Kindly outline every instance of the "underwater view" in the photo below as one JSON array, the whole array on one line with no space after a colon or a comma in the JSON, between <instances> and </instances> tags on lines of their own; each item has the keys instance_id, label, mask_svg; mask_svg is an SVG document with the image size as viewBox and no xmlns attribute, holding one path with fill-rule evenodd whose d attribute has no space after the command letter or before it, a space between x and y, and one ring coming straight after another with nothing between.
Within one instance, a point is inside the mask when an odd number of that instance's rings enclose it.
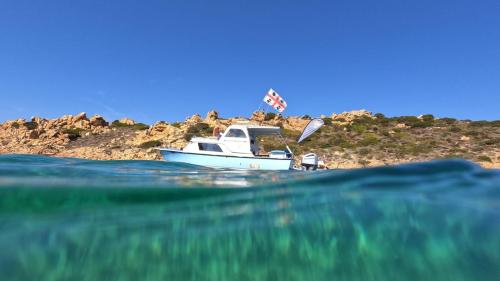
<instances>
[{"instance_id":1,"label":"underwater view","mask_svg":"<svg viewBox=\"0 0 500 281\"><path fill-rule=\"evenodd\" d=\"M0 265L2 280L483 280L500 280L500 171L483 169L464 160L447 160L367 169L316 171L245 171L221 170L157 161L99 161L26 155L0 155Z\"/></svg>"}]
</instances>

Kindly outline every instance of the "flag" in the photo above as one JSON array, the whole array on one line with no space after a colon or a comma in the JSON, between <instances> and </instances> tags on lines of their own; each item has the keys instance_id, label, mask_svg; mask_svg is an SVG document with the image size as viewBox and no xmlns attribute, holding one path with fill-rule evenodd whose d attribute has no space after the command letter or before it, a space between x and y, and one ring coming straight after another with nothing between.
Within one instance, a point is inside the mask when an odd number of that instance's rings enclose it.
<instances>
[{"instance_id":1,"label":"flag","mask_svg":"<svg viewBox=\"0 0 500 281\"><path fill-rule=\"evenodd\" d=\"M282 112L286 109L287 105L285 101L283 99L277 92L272 89L269 89L268 93L266 95L263 100L265 102L281 113Z\"/></svg>"}]
</instances>

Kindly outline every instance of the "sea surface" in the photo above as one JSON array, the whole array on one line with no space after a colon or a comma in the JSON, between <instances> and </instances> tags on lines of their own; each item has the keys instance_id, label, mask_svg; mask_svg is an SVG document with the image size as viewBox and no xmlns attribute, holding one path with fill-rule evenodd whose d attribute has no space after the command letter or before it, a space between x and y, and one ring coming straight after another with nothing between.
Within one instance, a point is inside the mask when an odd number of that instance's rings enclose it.
<instances>
[{"instance_id":1,"label":"sea surface","mask_svg":"<svg viewBox=\"0 0 500 281\"><path fill-rule=\"evenodd\" d=\"M309 172L290 171L284 172L219 170L159 161L102 161L22 155L0 155L0 280L482 280L500 280L500 171L483 169L464 160L448 160L379 168Z\"/></svg>"}]
</instances>

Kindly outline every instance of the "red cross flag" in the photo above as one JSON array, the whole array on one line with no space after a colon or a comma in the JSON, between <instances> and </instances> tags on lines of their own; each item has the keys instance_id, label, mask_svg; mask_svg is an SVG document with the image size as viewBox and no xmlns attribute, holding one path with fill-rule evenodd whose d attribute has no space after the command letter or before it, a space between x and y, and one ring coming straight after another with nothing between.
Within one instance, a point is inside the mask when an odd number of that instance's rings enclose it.
<instances>
[{"instance_id":1,"label":"red cross flag","mask_svg":"<svg viewBox=\"0 0 500 281\"><path fill-rule=\"evenodd\" d=\"M263 100L265 102L281 113L282 112L286 109L287 105L287 104L283 99L277 92L272 89L269 89L268 93L266 95Z\"/></svg>"}]
</instances>

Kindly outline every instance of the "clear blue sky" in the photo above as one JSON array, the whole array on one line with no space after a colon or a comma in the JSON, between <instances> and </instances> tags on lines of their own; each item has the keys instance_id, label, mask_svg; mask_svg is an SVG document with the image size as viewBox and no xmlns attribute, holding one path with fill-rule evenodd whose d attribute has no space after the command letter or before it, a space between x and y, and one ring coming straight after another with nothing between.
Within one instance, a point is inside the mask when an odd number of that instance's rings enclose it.
<instances>
[{"instance_id":1,"label":"clear blue sky","mask_svg":"<svg viewBox=\"0 0 500 281\"><path fill-rule=\"evenodd\" d=\"M171 0L159 1L1 0L0 5L0 121L19 117L42 116L51 118L86 111L89 115L99 113L112 120L125 116L148 123L158 120L182 120L189 115L217 109L222 116L249 116L258 106L268 88L275 88L289 103L285 115L316 115L362 108L392 116L428 113L465 119L500 119L500 0L417 0L273 1L203 1Z\"/></svg>"}]
</instances>

